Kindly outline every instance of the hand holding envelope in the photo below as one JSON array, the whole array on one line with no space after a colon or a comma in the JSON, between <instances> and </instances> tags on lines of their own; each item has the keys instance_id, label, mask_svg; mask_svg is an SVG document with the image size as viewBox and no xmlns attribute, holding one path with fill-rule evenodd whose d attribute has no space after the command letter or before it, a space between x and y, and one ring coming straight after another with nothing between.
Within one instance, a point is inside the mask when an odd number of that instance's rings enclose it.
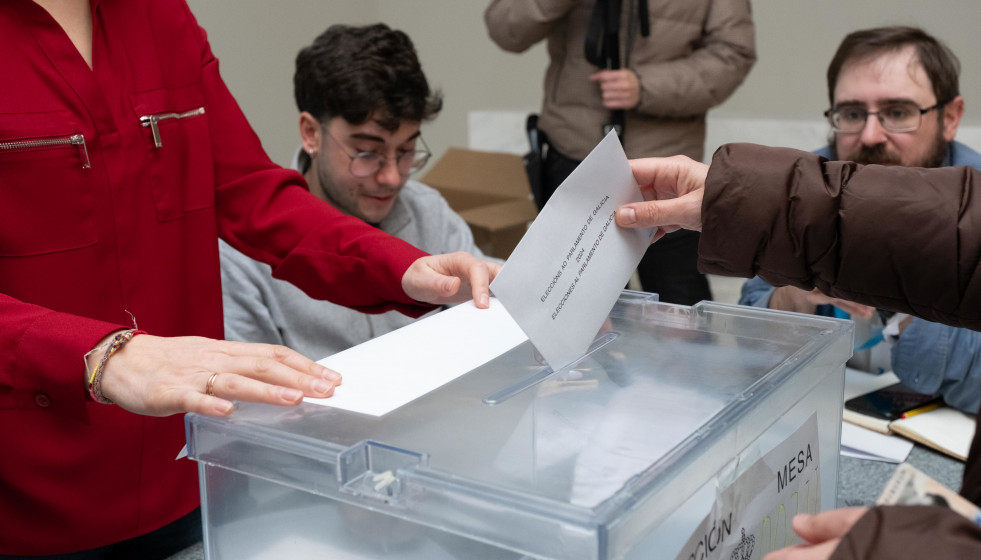
<instances>
[{"instance_id":1,"label":"hand holding envelope","mask_svg":"<svg viewBox=\"0 0 981 560\"><path fill-rule=\"evenodd\" d=\"M469 302L321 360L321 364L344 373L344 382L330 399L306 399L309 402L377 416L384 415L489 361L529 339L555 372L586 354L589 347L651 241L655 229L622 229L614 223L615 210L622 204L641 201L642 196L616 134L609 134L556 191L490 286L495 296L488 310L477 309Z\"/></svg>"},{"instance_id":2,"label":"hand holding envelope","mask_svg":"<svg viewBox=\"0 0 981 560\"><path fill-rule=\"evenodd\" d=\"M622 205L643 200L629 163L616 135L612 133L607 135L556 191L523 238L491 285L491 290L553 369L558 370L584 354L651 241L655 229L621 229L614 222L616 209Z\"/></svg>"}]
</instances>

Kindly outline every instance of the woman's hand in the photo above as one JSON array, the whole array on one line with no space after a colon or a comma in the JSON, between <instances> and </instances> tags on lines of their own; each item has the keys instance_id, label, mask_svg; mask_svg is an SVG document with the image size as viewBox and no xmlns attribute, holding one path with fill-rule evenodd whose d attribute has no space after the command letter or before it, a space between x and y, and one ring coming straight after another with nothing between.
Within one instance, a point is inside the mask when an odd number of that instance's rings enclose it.
<instances>
[{"instance_id":1,"label":"woman's hand","mask_svg":"<svg viewBox=\"0 0 981 560\"><path fill-rule=\"evenodd\" d=\"M101 387L104 396L128 411L151 416L164 416L177 413L192 412L213 416L224 416L232 413L234 400L289 406L298 405L304 396L322 398L331 396L335 387L342 381L340 375L283 346L214 340L201 337L162 337L143 334L134 337L106 361L102 372Z\"/></svg>"}]
</instances>

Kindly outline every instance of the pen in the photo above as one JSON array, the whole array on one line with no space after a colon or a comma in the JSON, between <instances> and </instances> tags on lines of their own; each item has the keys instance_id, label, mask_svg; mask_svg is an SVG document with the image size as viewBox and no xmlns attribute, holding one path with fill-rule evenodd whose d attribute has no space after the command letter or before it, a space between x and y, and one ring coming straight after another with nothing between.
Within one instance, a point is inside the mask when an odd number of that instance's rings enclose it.
<instances>
[{"instance_id":1,"label":"pen","mask_svg":"<svg viewBox=\"0 0 981 560\"><path fill-rule=\"evenodd\" d=\"M934 410L940 408L944 404L940 402L936 402L934 403L928 404L921 407L915 408L901 414L900 418L905 419L916 415Z\"/></svg>"}]
</instances>

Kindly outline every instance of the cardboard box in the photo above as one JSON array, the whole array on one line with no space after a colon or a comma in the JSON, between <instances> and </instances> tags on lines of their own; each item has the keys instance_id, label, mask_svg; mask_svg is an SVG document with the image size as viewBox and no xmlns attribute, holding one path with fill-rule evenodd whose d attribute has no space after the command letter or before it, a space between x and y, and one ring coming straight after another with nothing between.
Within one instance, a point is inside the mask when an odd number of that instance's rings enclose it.
<instances>
[{"instance_id":1,"label":"cardboard box","mask_svg":"<svg viewBox=\"0 0 981 560\"><path fill-rule=\"evenodd\" d=\"M438 190L446 199L451 207L462 216L471 228L477 245L487 255L503 259L507 259L527 229L528 225L537 215L521 156L506 153L484 152L450 147L430 170L419 181Z\"/></svg>"}]
</instances>

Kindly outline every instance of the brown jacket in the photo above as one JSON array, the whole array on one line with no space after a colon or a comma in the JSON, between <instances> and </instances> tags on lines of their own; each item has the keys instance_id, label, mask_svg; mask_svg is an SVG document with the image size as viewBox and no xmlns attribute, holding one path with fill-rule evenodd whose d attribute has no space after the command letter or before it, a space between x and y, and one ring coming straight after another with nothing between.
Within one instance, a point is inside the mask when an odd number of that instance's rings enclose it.
<instances>
[{"instance_id":1,"label":"brown jacket","mask_svg":"<svg viewBox=\"0 0 981 560\"><path fill-rule=\"evenodd\" d=\"M723 102L745 78L756 60L754 31L749 0L649 0L650 36L641 36L637 19L637 0L624 0L621 12L620 48L622 67L632 69L640 79L641 91L639 106L625 113L624 148L629 158L683 154L701 161L703 153L706 110ZM581 161L602 138L602 127L608 120L610 111L603 106L599 85L587 78L600 69L585 60L585 37L595 0L493 0L484 15L491 38L503 49L519 53L547 37L550 60L545 79L545 92L539 125L560 153Z\"/></svg>"},{"instance_id":2,"label":"brown jacket","mask_svg":"<svg viewBox=\"0 0 981 560\"><path fill-rule=\"evenodd\" d=\"M775 285L791 284L806 289L817 287L826 294L871 305L914 313L929 320L981 331L981 202L973 188L981 185L981 172L970 168L941 168L928 170L902 167L862 166L847 162L830 162L810 153L733 143L717 150L705 186L699 264L702 272L750 277L757 274ZM944 508L916 506L873 507L842 540L832 557L838 559L929 558L933 560L981 558L981 527ZM981 506L981 414L968 460L961 494Z\"/></svg>"}]
</instances>

